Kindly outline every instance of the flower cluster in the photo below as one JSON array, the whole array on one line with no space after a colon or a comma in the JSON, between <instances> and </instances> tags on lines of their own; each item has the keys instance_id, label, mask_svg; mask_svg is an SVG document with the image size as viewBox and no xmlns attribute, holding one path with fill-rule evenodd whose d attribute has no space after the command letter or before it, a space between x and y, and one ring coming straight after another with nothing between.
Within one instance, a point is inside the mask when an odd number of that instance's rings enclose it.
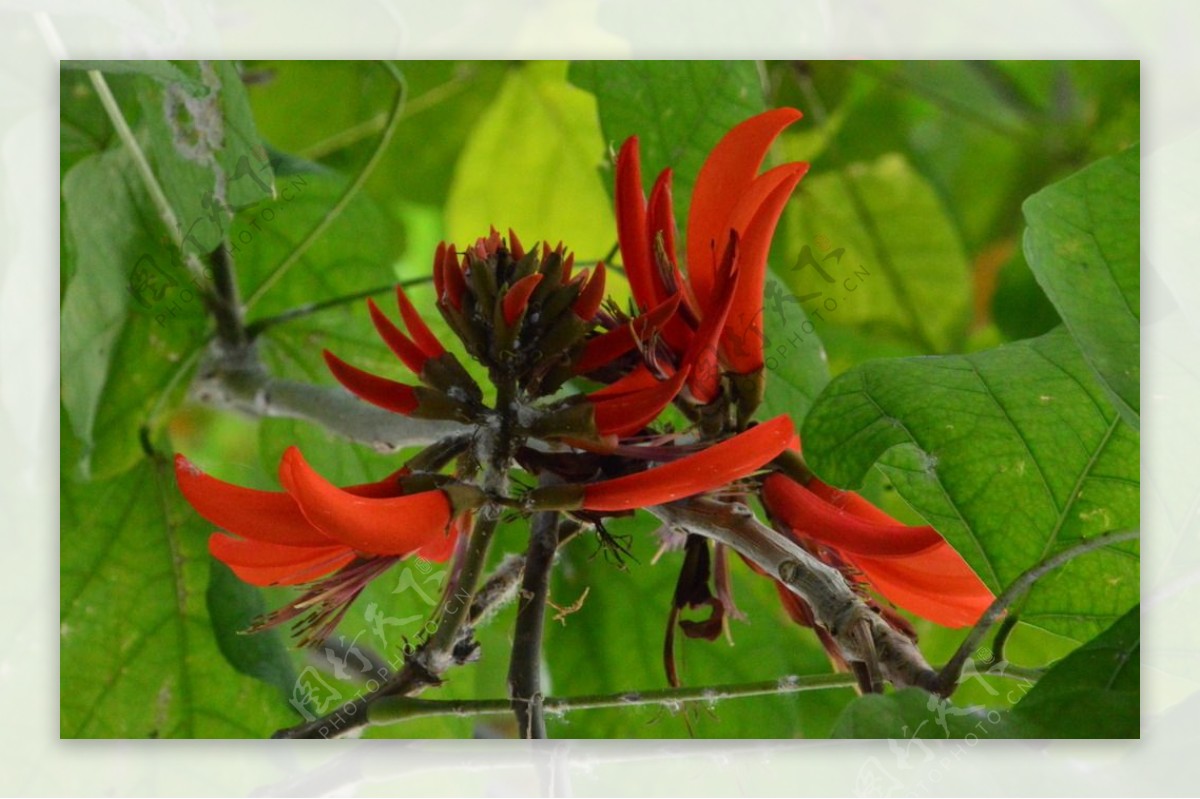
<instances>
[{"instance_id":1,"label":"flower cluster","mask_svg":"<svg viewBox=\"0 0 1200 799\"><path fill-rule=\"evenodd\" d=\"M771 144L801 113L781 108L752 118L728 133L711 153L697 177L688 216L686 248L678 247L669 169L658 175L646 196L636 137L624 142L616 161L616 211L621 259L634 299L627 310L605 299L607 268L602 262L580 269L563 245L525 247L512 230L506 237L494 230L462 250L443 243L432 260L437 311L490 382L489 392L438 338L401 287L395 291L401 326L371 300L367 308L376 330L410 375L403 381L366 372L328 351L323 357L338 383L365 402L406 416L457 421L476 431L376 483L338 488L313 471L294 447L285 453L278 473L283 492L254 491L207 477L181 456L176 469L183 493L199 513L222 530L209 539L212 554L253 585L308 585L306 594L265 621L273 624L298 617L309 641L327 636L364 584L399 559L414 555L437 561L450 557L482 509L504 506L526 512L557 510L598 526L605 517L708 493L731 498L759 497L776 531L841 572L899 630L912 629L886 602L947 626L972 624L992 600L991 593L933 528L902 526L857 495L828 487L802 467L793 423L787 415L753 422L764 393L762 307L768 256L777 221L809 165L795 162L759 172ZM687 543L690 574L677 591L667 643L683 606L712 605L713 623L681 622L687 634L715 637L730 603L725 552L715 550L717 594L710 592L710 543L692 536ZM501 435L508 462L555 478L518 496L479 478ZM836 659L837 651L800 597L780 585L784 605L795 620L816 628ZM677 410L674 427L659 420L669 405ZM581 389L563 397L567 383Z\"/></svg>"}]
</instances>

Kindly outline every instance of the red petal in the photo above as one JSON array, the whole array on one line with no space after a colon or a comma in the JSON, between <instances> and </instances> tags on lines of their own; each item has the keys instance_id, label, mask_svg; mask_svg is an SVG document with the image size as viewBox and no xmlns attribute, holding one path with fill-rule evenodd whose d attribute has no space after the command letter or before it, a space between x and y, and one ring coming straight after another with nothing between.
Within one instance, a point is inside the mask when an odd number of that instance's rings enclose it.
<instances>
[{"instance_id":1,"label":"red petal","mask_svg":"<svg viewBox=\"0 0 1200 799\"><path fill-rule=\"evenodd\" d=\"M285 488L311 523L331 538L364 553L379 555L406 555L429 543L437 536L443 535L451 518L451 505L443 491L435 490L385 499L361 497L334 486L314 471L305 461L296 447L290 447L284 454L280 476Z\"/></svg>"},{"instance_id":2,"label":"red petal","mask_svg":"<svg viewBox=\"0 0 1200 799\"><path fill-rule=\"evenodd\" d=\"M405 365L410 371L419 376L422 372L429 355L423 351L388 319L373 301L368 299L369 312L374 326L380 336L391 350Z\"/></svg>"},{"instance_id":3,"label":"red petal","mask_svg":"<svg viewBox=\"0 0 1200 799\"><path fill-rule=\"evenodd\" d=\"M416 345L426 356L436 358L447 352L443 346L427 325L408 297L401 285L397 285L396 290L398 306L403 320L408 331Z\"/></svg>"},{"instance_id":4,"label":"red petal","mask_svg":"<svg viewBox=\"0 0 1200 799\"><path fill-rule=\"evenodd\" d=\"M649 388L631 393L593 399L597 432L602 435L627 435L641 429L654 420L679 392L688 373L686 366L668 380L659 381Z\"/></svg>"},{"instance_id":5,"label":"red petal","mask_svg":"<svg viewBox=\"0 0 1200 799\"><path fill-rule=\"evenodd\" d=\"M291 585L313 581L332 572L353 561L356 557L355 553L345 546L305 547L287 546L233 538L216 532L209 538L209 551L216 558L230 567L239 578L248 583L259 586L276 585Z\"/></svg>"},{"instance_id":6,"label":"red petal","mask_svg":"<svg viewBox=\"0 0 1200 799\"><path fill-rule=\"evenodd\" d=\"M513 325L525 310L530 296L534 290L544 277L543 273L535 273L522 278L511 285L502 300L502 308L505 321L509 326Z\"/></svg>"},{"instance_id":7,"label":"red petal","mask_svg":"<svg viewBox=\"0 0 1200 799\"><path fill-rule=\"evenodd\" d=\"M521 260L525 255L525 250L515 231L511 227L508 230L510 252L514 260Z\"/></svg>"},{"instance_id":8,"label":"red petal","mask_svg":"<svg viewBox=\"0 0 1200 799\"><path fill-rule=\"evenodd\" d=\"M687 228L687 261L691 285L702 308L708 304L714 283L718 257L728 230L728 221L735 204L752 183L770 146L784 128L801 118L801 113L795 109L780 108L756 116L736 126L716 145L700 170L693 190Z\"/></svg>"},{"instance_id":9,"label":"red petal","mask_svg":"<svg viewBox=\"0 0 1200 799\"><path fill-rule=\"evenodd\" d=\"M457 310L462 310L462 297L466 289L466 283L455 252L452 248L447 250L443 263L443 289L444 293L439 296L440 300L448 303ZM487 268L482 264L479 268Z\"/></svg>"},{"instance_id":10,"label":"red petal","mask_svg":"<svg viewBox=\"0 0 1200 799\"><path fill-rule=\"evenodd\" d=\"M926 552L943 543L942 537L931 526L908 526L893 521L885 524L867 521L827 502L805 486L781 474L773 474L764 481L763 500L774 514L797 534L847 554L886 558L913 556Z\"/></svg>"},{"instance_id":11,"label":"red petal","mask_svg":"<svg viewBox=\"0 0 1200 799\"><path fill-rule=\"evenodd\" d=\"M721 332L725 327L739 280L739 241L735 236L729 240L718 276L718 282L711 305L707 309L683 359L683 364L693 367L689 388L696 399L704 405L715 399L718 392L721 372L718 362L718 340Z\"/></svg>"},{"instance_id":12,"label":"red petal","mask_svg":"<svg viewBox=\"0 0 1200 799\"><path fill-rule=\"evenodd\" d=\"M443 296L444 288L444 272L443 263L446 251L446 246L445 242L439 242L435 252L433 264L433 278L436 300L440 301Z\"/></svg>"},{"instance_id":13,"label":"red petal","mask_svg":"<svg viewBox=\"0 0 1200 799\"><path fill-rule=\"evenodd\" d=\"M660 328L673 316L680 305L682 294L677 293L650 311L635 318L629 323L588 340L580 357L574 367L576 374L586 374L607 364L633 349L638 341L645 340L650 333Z\"/></svg>"},{"instance_id":14,"label":"red petal","mask_svg":"<svg viewBox=\"0 0 1200 799\"><path fill-rule=\"evenodd\" d=\"M720 488L759 469L783 451L794 434L794 429L789 416L781 415L707 449L676 461L633 474L584 486L583 508L602 511L620 511L660 504Z\"/></svg>"},{"instance_id":15,"label":"red petal","mask_svg":"<svg viewBox=\"0 0 1200 799\"><path fill-rule=\"evenodd\" d=\"M619 242L623 265L636 304L643 311L657 304L652 273L652 251L648 228L647 209L641 181L639 145L636 137L630 137L623 145L618 155L616 167L616 211Z\"/></svg>"},{"instance_id":16,"label":"red petal","mask_svg":"<svg viewBox=\"0 0 1200 799\"><path fill-rule=\"evenodd\" d=\"M652 388L660 383L659 379L652 373L646 365L642 364L635 369L617 381L603 388L593 392L588 396L593 400L627 396Z\"/></svg>"},{"instance_id":17,"label":"red petal","mask_svg":"<svg viewBox=\"0 0 1200 799\"><path fill-rule=\"evenodd\" d=\"M603 262L598 262L587 283L573 305L573 311L578 318L586 322L590 321L595 317L604 298L604 294L606 278L606 270Z\"/></svg>"},{"instance_id":18,"label":"red petal","mask_svg":"<svg viewBox=\"0 0 1200 799\"><path fill-rule=\"evenodd\" d=\"M674 270L677 262L675 248L675 224L671 191L672 171L668 168L661 172L652 188L648 203L648 240L651 256L651 264L655 267L652 272L656 289L656 296L665 297L670 295L655 258L656 249L655 244L657 236L661 233L669 265Z\"/></svg>"},{"instance_id":19,"label":"red petal","mask_svg":"<svg viewBox=\"0 0 1200 799\"><path fill-rule=\"evenodd\" d=\"M892 603L921 617L943 626L955 628L974 625L994 600L994 595L954 550L945 541L930 551L909 558L883 559L855 556L849 558L878 592Z\"/></svg>"},{"instance_id":20,"label":"red petal","mask_svg":"<svg viewBox=\"0 0 1200 799\"><path fill-rule=\"evenodd\" d=\"M214 478L202 472L183 455L175 455L175 469L178 484L185 498L202 517L219 528L256 541L297 546L328 546L335 543L308 522L293 499L286 493L249 489Z\"/></svg>"},{"instance_id":21,"label":"red petal","mask_svg":"<svg viewBox=\"0 0 1200 799\"><path fill-rule=\"evenodd\" d=\"M779 218L798 182L808 170L808 164L789 164L770 170L755 181L731 214L730 226L740 234L740 274L736 288L732 312L739 324L726 328L723 339L725 357L732 371L738 374L746 374L757 371L763 367L763 343L762 318L764 286L771 243Z\"/></svg>"},{"instance_id":22,"label":"red petal","mask_svg":"<svg viewBox=\"0 0 1200 799\"><path fill-rule=\"evenodd\" d=\"M414 411L419 403L412 386L380 377L352 366L326 350L323 354L328 367L335 378L349 391L367 402L391 411L406 415Z\"/></svg>"},{"instance_id":23,"label":"red petal","mask_svg":"<svg viewBox=\"0 0 1200 799\"><path fill-rule=\"evenodd\" d=\"M445 561L453 555L459 536L465 531L470 531L470 514L463 514L452 522L446 534L440 537L436 537L429 543L417 550L416 556L427 561L440 563Z\"/></svg>"}]
</instances>

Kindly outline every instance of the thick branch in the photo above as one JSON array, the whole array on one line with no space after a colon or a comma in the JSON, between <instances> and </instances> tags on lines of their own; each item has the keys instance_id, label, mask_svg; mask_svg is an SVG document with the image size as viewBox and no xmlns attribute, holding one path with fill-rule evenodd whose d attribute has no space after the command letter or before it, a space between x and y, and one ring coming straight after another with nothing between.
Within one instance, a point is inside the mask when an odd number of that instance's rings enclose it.
<instances>
[{"instance_id":1,"label":"thick branch","mask_svg":"<svg viewBox=\"0 0 1200 799\"><path fill-rule=\"evenodd\" d=\"M933 691L938 677L911 640L891 627L856 594L838 571L820 561L802 548L760 522L749 508L741 504L721 502L710 499L691 499L666 505L652 507L647 509L666 523L724 544L738 551L787 586L810 606L818 623L834 637L847 660L861 662L897 687L917 686Z\"/></svg>"},{"instance_id":2,"label":"thick branch","mask_svg":"<svg viewBox=\"0 0 1200 799\"><path fill-rule=\"evenodd\" d=\"M217 408L236 411L256 417L279 417L299 419L321 425L331 432L383 452L390 453L413 445L426 445L445 438L467 434L467 428L456 422L410 418L381 409L360 400L340 388L325 387L272 377L260 363L254 345L230 348L218 341L213 343L193 382L192 395L199 401Z\"/></svg>"},{"instance_id":3,"label":"thick branch","mask_svg":"<svg viewBox=\"0 0 1200 799\"><path fill-rule=\"evenodd\" d=\"M546 738L540 675L543 632L550 574L558 543L559 514L556 510L534 514L530 524L530 538L525 561L525 569L520 593L508 679L511 705L517 721L519 738Z\"/></svg>"},{"instance_id":4,"label":"thick branch","mask_svg":"<svg viewBox=\"0 0 1200 799\"><path fill-rule=\"evenodd\" d=\"M938 675L936 689L942 696L949 696L957 685L965 665L977 648L991 626L997 622L1009 607L1026 594L1043 576L1082 555L1111 545L1136 539L1140 532L1136 530L1110 532L1083 540L1077 544L1050 557L1025 572L994 600Z\"/></svg>"}]
</instances>

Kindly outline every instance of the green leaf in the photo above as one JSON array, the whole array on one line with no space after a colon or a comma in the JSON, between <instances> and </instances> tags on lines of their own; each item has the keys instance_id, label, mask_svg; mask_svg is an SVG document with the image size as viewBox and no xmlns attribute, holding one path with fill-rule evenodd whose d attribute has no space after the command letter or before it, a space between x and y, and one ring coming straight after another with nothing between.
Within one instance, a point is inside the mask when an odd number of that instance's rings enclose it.
<instances>
[{"instance_id":1,"label":"green leaf","mask_svg":"<svg viewBox=\"0 0 1200 799\"><path fill-rule=\"evenodd\" d=\"M211 620L216 642L223 656L239 672L278 688L286 700L291 700L297 676L282 636L277 630L268 630L249 634L245 633L256 620L267 612L268 608L257 588L241 581L225 564L214 559L211 564L206 596L206 606Z\"/></svg>"},{"instance_id":2,"label":"green leaf","mask_svg":"<svg viewBox=\"0 0 1200 799\"><path fill-rule=\"evenodd\" d=\"M108 74L125 74L145 76L165 84L177 84L187 89L190 94L201 97L209 92L209 87L171 61L155 60L124 61L120 60L65 60L59 63L63 71L99 71Z\"/></svg>"},{"instance_id":3,"label":"green leaf","mask_svg":"<svg viewBox=\"0 0 1200 799\"><path fill-rule=\"evenodd\" d=\"M115 479L85 484L62 481L60 680L60 734L64 737L258 737L265 726L284 724L290 716L277 691L235 671L225 659L213 635L206 599L210 562L205 541L211 528L181 500L168 461L148 458Z\"/></svg>"},{"instance_id":4,"label":"green leaf","mask_svg":"<svg viewBox=\"0 0 1200 799\"><path fill-rule=\"evenodd\" d=\"M907 688L891 694L871 694L856 698L846 706L836 723L830 737L866 739L918 739L963 738L968 736L1002 738L1011 737L1004 723L1004 715L999 711L991 711L993 721L989 722L988 711L981 708L958 707L918 688Z\"/></svg>"},{"instance_id":5,"label":"green leaf","mask_svg":"<svg viewBox=\"0 0 1200 799\"><path fill-rule=\"evenodd\" d=\"M832 381L805 420L802 437L807 462L823 478L841 487L859 486L876 462L903 498L941 533L996 593L1046 557L1093 535L1139 527L1139 439L1120 419L1067 333L1060 329L1040 338L968 355L869 361ZM1087 640L1138 600L1138 546L1127 542L1073 560L1035 585L1021 613L1022 620L1078 640Z\"/></svg>"},{"instance_id":6,"label":"green leaf","mask_svg":"<svg viewBox=\"0 0 1200 799\"><path fill-rule=\"evenodd\" d=\"M273 196L273 174L256 130L240 74L230 62L203 62L188 67L196 69L199 80L211 90L205 97L196 98L181 90L178 85L143 82L140 95L146 132L144 139L147 158L177 218L185 252L204 256L219 246L228 228L231 212Z\"/></svg>"},{"instance_id":7,"label":"green leaf","mask_svg":"<svg viewBox=\"0 0 1200 799\"><path fill-rule=\"evenodd\" d=\"M1138 738L1140 733L1140 641L1139 606L1135 606L1104 632L1066 657L1045 674L1012 711L1011 720L1024 737L1055 738Z\"/></svg>"},{"instance_id":8,"label":"green leaf","mask_svg":"<svg viewBox=\"0 0 1200 799\"><path fill-rule=\"evenodd\" d=\"M649 181L667 166L673 169L673 195L678 223L685 227L693 184L701 166L714 145L735 125L764 110L763 94L756 66L752 61L585 61L571 64L570 80L595 95L605 140L610 147L619 147L628 136L638 135L642 161L643 179Z\"/></svg>"},{"instance_id":9,"label":"green leaf","mask_svg":"<svg viewBox=\"0 0 1200 799\"><path fill-rule=\"evenodd\" d=\"M849 738L929 739L934 738L1139 738L1140 717L1139 658L1140 637L1137 605L1105 631L1054 665L1035 685L1027 680L996 680L991 691L997 700L1015 704L1011 710L957 705L915 688L860 697L848 704L837 721L831 736Z\"/></svg>"},{"instance_id":10,"label":"green leaf","mask_svg":"<svg viewBox=\"0 0 1200 799\"><path fill-rule=\"evenodd\" d=\"M808 412L816 398L829 380L828 363L821 340L799 301L774 273L768 273L765 287L764 314L764 358L766 374L766 388L760 417L767 418L783 413L789 414L798 425Z\"/></svg>"},{"instance_id":11,"label":"green leaf","mask_svg":"<svg viewBox=\"0 0 1200 799\"><path fill-rule=\"evenodd\" d=\"M198 290L178 260L178 253L163 242L152 206L124 150L116 150L84 158L65 177L63 185L65 259L72 265L63 272L71 277L65 288L61 316L62 400L81 445L81 461L71 466L92 477L110 476L131 467L141 457L140 428L151 423L154 412L180 398L193 355L201 344L206 321Z\"/></svg>"},{"instance_id":12,"label":"green leaf","mask_svg":"<svg viewBox=\"0 0 1200 799\"><path fill-rule=\"evenodd\" d=\"M1135 429L1140 423L1140 328L1139 147L1135 146L1119 154L1103 160L1031 196L1023 207L1028 226L1024 241L1025 254L1031 269L1063 318L1091 367L1112 395L1116 406Z\"/></svg>"},{"instance_id":13,"label":"green leaf","mask_svg":"<svg viewBox=\"0 0 1200 799\"><path fill-rule=\"evenodd\" d=\"M925 351L946 351L962 338L970 312L970 287L967 262L960 239L932 188L900 155L890 154L870 164L854 164L832 173L810 174L798 185L798 200L790 205L787 216L793 251L801 252L786 276L795 294L804 300L810 317L825 325L852 326L918 343Z\"/></svg>"},{"instance_id":14,"label":"green leaf","mask_svg":"<svg viewBox=\"0 0 1200 799\"><path fill-rule=\"evenodd\" d=\"M563 242L583 260L601 259L615 241L614 215L597 169L604 152L592 97L567 83L556 65L546 63L515 68L508 73L493 104L475 124L458 161L445 212L448 238L463 246L486 234L492 225L504 232L511 227L528 246L542 240Z\"/></svg>"}]
</instances>

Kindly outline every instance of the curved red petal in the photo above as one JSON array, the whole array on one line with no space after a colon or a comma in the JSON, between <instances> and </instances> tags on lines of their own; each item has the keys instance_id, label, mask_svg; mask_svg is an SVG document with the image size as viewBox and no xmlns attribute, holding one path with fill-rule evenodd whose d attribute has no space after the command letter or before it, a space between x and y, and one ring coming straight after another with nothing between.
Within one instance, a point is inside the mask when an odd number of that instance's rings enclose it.
<instances>
[{"instance_id":1,"label":"curved red petal","mask_svg":"<svg viewBox=\"0 0 1200 799\"><path fill-rule=\"evenodd\" d=\"M175 455L175 467L177 482L185 498L200 515L215 526L244 538L270 543L297 546L328 546L334 543L310 523L287 493L249 489L219 480L204 473L182 455Z\"/></svg>"},{"instance_id":2,"label":"curved red petal","mask_svg":"<svg viewBox=\"0 0 1200 799\"><path fill-rule=\"evenodd\" d=\"M640 364L637 368L615 382L609 385L590 393L588 397L594 401L626 396L653 388L661 382L649 369L645 364Z\"/></svg>"},{"instance_id":3,"label":"curved red petal","mask_svg":"<svg viewBox=\"0 0 1200 799\"><path fill-rule=\"evenodd\" d=\"M656 258L656 238L661 234L669 268L677 273L677 261L675 243L675 223L671 190L672 169L666 168L660 173L653 186L648 201L648 243L650 247L652 272L657 297L666 297L672 293L667 286Z\"/></svg>"},{"instance_id":4,"label":"curved red petal","mask_svg":"<svg viewBox=\"0 0 1200 799\"><path fill-rule=\"evenodd\" d=\"M782 452L794 434L793 424L788 416L781 415L707 449L672 462L633 474L584 486L583 508L592 510L613 511L629 510L667 502L717 489L760 468Z\"/></svg>"},{"instance_id":5,"label":"curved red petal","mask_svg":"<svg viewBox=\"0 0 1200 799\"><path fill-rule=\"evenodd\" d=\"M446 251L442 264L442 273L443 293L439 295L439 300L447 303L456 310L462 310L462 296L467 289L465 279L456 252L452 247ZM487 260L485 255L483 260Z\"/></svg>"},{"instance_id":6,"label":"curved red petal","mask_svg":"<svg viewBox=\"0 0 1200 799\"><path fill-rule=\"evenodd\" d=\"M708 304L715 280L717 261L729 228L728 221L734 206L753 181L771 144L784 128L801 118L801 112L790 108L780 108L756 116L736 126L717 143L700 170L693 190L687 228L687 262L690 280L701 307Z\"/></svg>"},{"instance_id":7,"label":"curved red petal","mask_svg":"<svg viewBox=\"0 0 1200 799\"><path fill-rule=\"evenodd\" d=\"M297 448L291 447L285 452L281 468L281 478L286 489L312 524L331 538L364 553L379 555L406 555L429 543L437 536L443 535L451 519L451 505L445 493L437 489L409 495L383 499L358 496L331 484L309 466Z\"/></svg>"},{"instance_id":8,"label":"curved red petal","mask_svg":"<svg viewBox=\"0 0 1200 799\"><path fill-rule=\"evenodd\" d=\"M635 347L638 341L645 340L650 334L663 326L676 312L681 302L682 294L676 293L650 311L635 318L628 323L588 340L579 359L575 362L574 369L577 374L586 374L603 366L630 351Z\"/></svg>"},{"instance_id":9,"label":"curved red petal","mask_svg":"<svg viewBox=\"0 0 1200 799\"><path fill-rule=\"evenodd\" d=\"M629 137L622 146L617 158L615 202L619 243L623 265L635 302L643 312L657 304L652 273L653 268L651 242L648 227L647 208L642 186L639 147L637 137Z\"/></svg>"},{"instance_id":10,"label":"curved red petal","mask_svg":"<svg viewBox=\"0 0 1200 799\"><path fill-rule=\"evenodd\" d=\"M447 351L430 329L407 295L402 286L398 284L396 288L397 301L400 313L405 325L415 344L426 356L435 358L440 356Z\"/></svg>"},{"instance_id":11,"label":"curved red petal","mask_svg":"<svg viewBox=\"0 0 1200 799\"><path fill-rule=\"evenodd\" d=\"M520 260L525 257L526 252L522 243L513 229L509 227L508 232L509 246L510 252L514 260Z\"/></svg>"},{"instance_id":12,"label":"curved red petal","mask_svg":"<svg viewBox=\"0 0 1200 799\"><path fill-rule=\"evenodd\" d=\"M718 393L721 373L718 357L718 343L720 335L726 324L740 279L740 246L736 233L728 243L717 278L717 283L712 301L705 312L683 359L683 364L693 368L689 388L695 398L704 405L710 403Z\"/></svg>"},{"instance_id":13,"label":"curved red petal","mask_svg":"<svg viewBox=\"0 0 1200 799\"><path fill-rule=\"evenodd\" d=\"M348 390L363 400L382 408L405 415L412 413L417 407L419 403L412 386L383 378L352 366L326 350L323 354L328 367L335 378Z\"/></svg>"},{"instance_id":14,"label":"curved red petal","mask_svg":"<svg viewBox=\"0 0 1200 799\"><path fill-rule=\"evenodd\" d=\"M453 555L459 536L470 529L470 514L463 514L451 523L445 535L437 537L416 551L416 556L427 561L440 563L446 561Z\"/></svg>"},{"instance_id":15,"label":"curved red petal","mask_svg":"<svg viewBox=\"0 0 1200 799\"><path fill-rule=\"evenodd\" d=\"M396 326L386 316L378 307L373 300L368 299L369 312L374 326L380 336L395 355L401 360L410 371L419 376L422 372L429 355L423 351Z\"/></svg>"},{"instance_id":16,"label":"curved red petal","mask_svg":"<svg viewBox=\"0 0 1200 799\"><path fill-rule=\"evenodd\" d=\"M352 562L357 556L347 547L339 545L319 547L295 547L234 538L215 532L209 539L209 551L214 557L230 567L238 577L244 581L258 586L277 585L291 585L314 581Z\"/></svg>"},{"instance_id":17,"label":"curved red petal","mask_svg":"<svg viewBox=\"0 0 1200 799\"><path fill-rule=\"evenodd\" d=\"M653 386L636 392L593 399L597 432L601 435L627 435L641 429L654 420L679 392L688 374L688 367L676 372L670 379L656 382Z\"/></svg>"},{"instance_id":18,"label":"curved red petal","mask_svg":"<svg viewBox=\"0 0 1200 799\"><path fill-rule=\"evenodd\" d=\"M906 558L880 559L858 556L849 558L878 593L897 606L940 625L955 628L974 625L995 599L994 595L954 550L945 541L930 551Z\"/></svg>"},{"instance_id":19,"label":"curved red petal","mask_svg":"<svg viewBox=\"0 0 1200 799\"><path fill-rule=\"evenodd\" d=\"M736 322L723 330L722 347L727 364L734 373L747 374L760 370L763 365L764 337L762 327L763 298L769 251L778 221L798 182L808 170L808 164L789 164L771 170L757 178L731 214L730 226L740 234L739 275L731 313Z\"/></svg>"},{"instance_id":20,"label":"curved red petal","mask_svg":"<svg viewBox=\"0 0 1200 799\"><path fill-rule=\"evenodd\" d=\"M606 279L606 270L603 262L598 262L587 283L575 301L572 310L578 318L586 322L591 321L596 315L603 301Z\"/></svg>"},{"instance_id":21,"label":"curved red petal","mask_svg":"<svg viewBox=\"0 0 1200 799\"><path fill-rule=\"evenodd\" d=\"M511 285L502 300L502 308L505 321L509 326L513 325L525 310L530 296L534 290L544 277L543 273L534 273L519 280Z\"/></svg>"},{"instance_id":22,"label":"curved red petal","mask_svg":"<svg viewBox=\"0 0 1200 799\"><path fill-rule=\"evenodd\" d=\"M782 474L773 474L764 481L763 500L773 514L797 534L849 555L861 555L879 558L909 557L927 552L944 543L940 534L930 526L909 526L894 522L883 524L867 521L829 503L803 485Z\"/></svg>"}]
</instances>

